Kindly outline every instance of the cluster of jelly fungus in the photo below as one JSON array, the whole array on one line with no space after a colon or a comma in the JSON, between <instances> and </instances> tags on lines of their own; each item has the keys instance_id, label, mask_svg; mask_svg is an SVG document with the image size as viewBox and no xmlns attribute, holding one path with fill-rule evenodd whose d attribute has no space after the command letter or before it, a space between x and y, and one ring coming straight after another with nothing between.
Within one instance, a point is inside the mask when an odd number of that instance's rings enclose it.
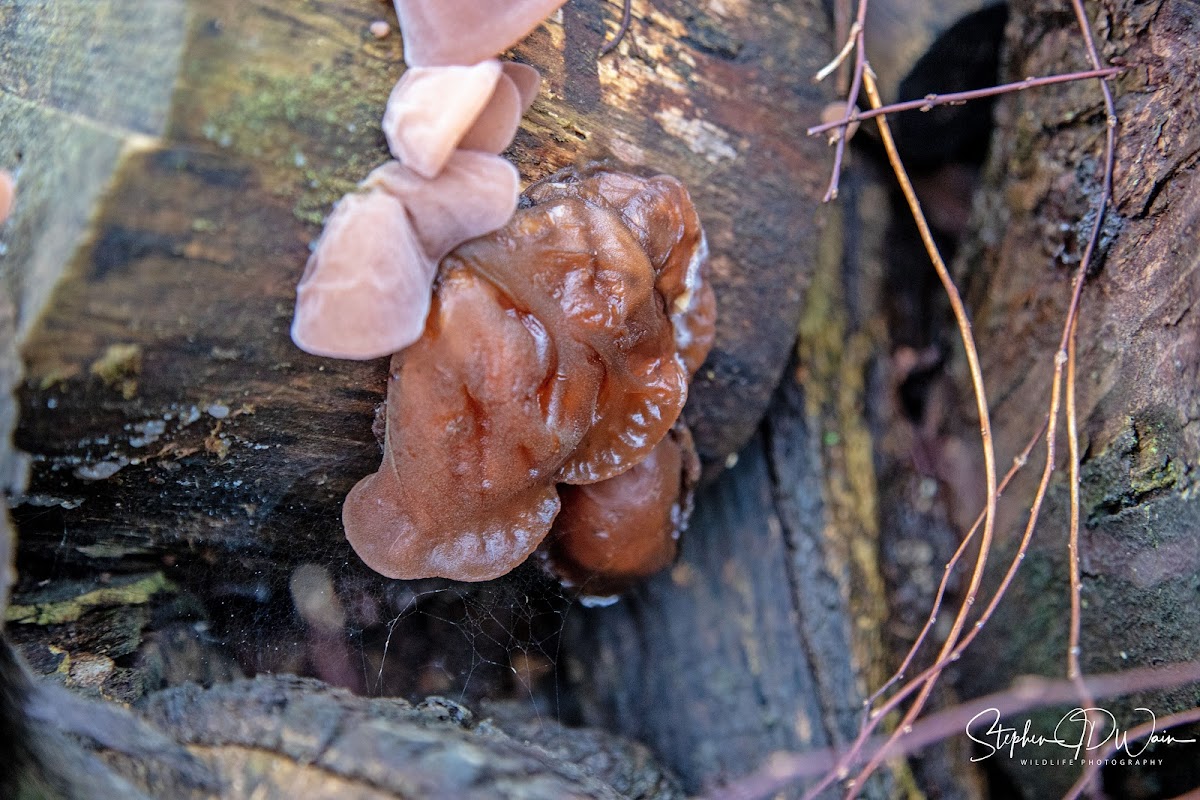
<instances>
[{"instance_id":1,"label":"cluster of jelly fungus","mask_svg":"<svg viewBox=\"0 0 1200 800\"><path fill-rule=\"evenodd\" d=\"M461 245L443 259L422 336L392 359L388 391L383 465L356 485L344 504L343 519L350 544L372 569L393 578L441 577L472 582L500 577L525 560L557 526L547 560L569 584L580 585L593 569L604 585L654 572L673 558L675 540L685 524L695 472L694 447L679 419L690 378L712 345L716 304L705 277L706 246L698 217L682 183L666 175L632 175L595 165L561 172L529 188L530 203L499 230ZM620 553L602 543L617 537Z\"/></svg>"}]
</instances>

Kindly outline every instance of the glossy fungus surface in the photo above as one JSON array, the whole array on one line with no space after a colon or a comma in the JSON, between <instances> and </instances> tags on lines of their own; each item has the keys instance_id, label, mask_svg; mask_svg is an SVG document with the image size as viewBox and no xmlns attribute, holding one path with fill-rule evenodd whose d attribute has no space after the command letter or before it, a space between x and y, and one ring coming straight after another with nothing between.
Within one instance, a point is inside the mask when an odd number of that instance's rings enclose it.
<instances>
[{"instance_id":1,"label":"glossy fungus surface","mask_svg":"<svg viewBox=\"0 0 1200 800\"><path fill-rule=\"evenodd\" d=\"M530 188L527 193L535 202L554 197L572 197L616 211L640 242L655 270L655 287L673 324L678 348L689 376L697 371L711 349L715 337L716 301L712 287L704 275L708 249L700 219L682 182L672 176L660 174L638 175L616 170L602 163L595 163L584 167L567 169Z\"/></svg>"},{"instance_id":2,"label":"glossy fungus surface","mask_svg":"<svg viewBox=\"0 0 1200 800\"><path fill-rule=\"evenodd\" d=\"M534 206L520 211L501 230L459 246L442 261L432 307L420 340L393 358L387 405L383 465L353 488L342 513L348 538L369 567L397 579L437 576L474 581L500 576L522 562L542 542L559 510L558 484L595 484L616 478L650 457L675 424L686 398L688 369L678 351L674 291L666 298L658 288L687 283L664 277L702 257L703 234L681 221L674 237L650 237L631 226L621 211L623 199L590 201L563 183L534 187ZM679 445L664 445L668 451L610 495L628 498L633 487L659 486L658 497L680 502ZM630 220L672 215L658 206L680 204L678 219L691 220L695 214L682 186L633 177L642 210ZM662 542L618 566L662 561ZM658 519L666 506L654 503Z\"/></svg>"},{"instance_id":3,"label":"glossy fungus surface","mask_svg":"<svg viewBox=\"0 0 1200 800\"><path fill-rule=\"evenodd\" d=\"M393 88L384 113L382 127L392 153L399 161L421 176L432 179L442 170L453 153L459 149L499 154L511 143L523 115L536 97L540 84L540 75L535 69L526 65L490 59L472 66L410 67Z\"/></svg>"},{"instance_id":4,"label":"glossy fungus surface","mask_svg":"<svg viewBox=\"0 0 1200 800\"><path fill-rule=\"evenodd\" d=\"M392 153L403 164L425 178L432 179L439 173L464 136L473 126L494 95L502 74L501 63L494 58L470 66L408 67L389 95L382 122L382 127Z\"/></svg>"},{"instance_id":5,"label":"glossy fungus surface","mask_svg":"<svg viewBox=\"0 0 1200 800\"><path fill-rule=\"evenodd\" d=\"M618 593L635 581L667 567L676 557L678 539L690 517L693 488L699 476L699 462L686 427L678 424L643 460L614 478L593 484L560 487L561 508L545 547L548 564L564 584L587 595L600 596Z\"/></svg>"}]
</instances>

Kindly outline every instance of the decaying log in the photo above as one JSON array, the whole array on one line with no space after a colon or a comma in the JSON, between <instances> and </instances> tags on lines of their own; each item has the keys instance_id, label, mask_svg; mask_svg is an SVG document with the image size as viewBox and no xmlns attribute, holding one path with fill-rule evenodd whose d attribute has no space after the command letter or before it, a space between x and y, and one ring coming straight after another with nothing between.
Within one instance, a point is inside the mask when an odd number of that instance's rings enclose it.
<instances>
[{"instance_id":1,"label":"decaying log","mask_svg":"<svg viewBox=\"0 0 1200 800\"><path fill-rule=\"evenodd\" d=\"M294 285L323 216L334 201L387 155L377 123L387 94L402 68L399 38L374 39L366 28L388 9L369 0L297 3L290 0L143 2L95 15L94 46L119 49L133 32L165 53L131 63L164 65L153 92L118 83L114 91L148 97L140 121L110 120L75 96L27 78L28 96L0 95L5 118L26 120L0 159L22 152L22 182L53 198L65 192L47 176L61 137L109 137L98 162L58 168L94 177L67 223L33 202L18 209L8 263L21 294L26 370L17 443L35 458L29 489L18 512L25 578L147 570L191 587L232 574L285 575L298 562L352 564L337 514L348 487L379 463L371 421L383 392L386 364L334 362L303 355L288 340ZM582 158L611 156L676 174L688 185L706 226L720 308L716 350L698 376L686 414L713 473L749 439L735 466L702 496L678 566L615 608L573 615L568 672L587 719L644 738L694 789L756 767L769 751L846 742L865 687L877 680L881 585L874 562L876 532L871 440L862 417L872 349L881 339L857 293L854 266L841 255L842 219L813 214L829 173L820 142L801 135L829 98L810 78L832 53L821 3L635 1L633 28L615 53L597 62L595 52L619 19L619 4L573 0L513 53L543 71L545 87L509 152L527 182ZM232 776L252 746L275 746L217 721L243 695L186 691L156 705L156 719L211 755L224 748ZM360 701L301 682L256 685L342 712ZM31 0L6 10L18 27L47 39L61 19ZM802 346L763 430L757 426L793 350L798 327ZM371 761L365 755L328 779L360 782ZM303 768L274 754L263 765L300 780ZM194 725L166 712L185 701L197 710ZM79 75L83 64L64 52L62 74ZM380 782L408 780L382 761ZM96 3L58 3L80 17ZM888 792L888 778L867 787L873 797Z\"/></svg>"},{"instance_id":2,"label":"decaying log","mask_svg":"<svg viewBox=\"0 0 1200 800\"><path fill-rule=\"evenodd\" d=\"M158 39L172 56L143 61L179 70L157 124L118 141L113 174L89 227L70 229L64 239L84 242L69 258L40 318L26 301L24 354L27 369L18 444L36 457L27 506L20 513L27 551L96 564L97 555L155 557L175 551L233 551L250 556L344 551L336 515L341 499L354 481L373 469L378 451L369 424L381 396L386 362L348 363L312 358L296 350L287 337L293 289L319 221L333 201L387 156L377 124L385 97L402 68L399 37L376 40L366 28L388 9L350 0L317 6L274 1L180 3L175 28ZM812 211L822 178L813 158L820 144L796 135L822 101L805 79L825 51L821 9L765 3L718 9L684 1L636 5L633 30L616 54L598 62L593 55L615 20L610 4L574 0L514 52L546 75L545 87L510 152L528 181L581 158L611 155L678 175L690 187L707 229L721 310L716 351L695 385L689 416L703 453L721 459L749 437L788 355L815 241ZM57 158L53 140L30 122L8 147L23 149L23 186L39 180L34 166ZM11 113L48 114L56 124L111 129L80 118L77 100L41 93ZM18 211L13 252L38 253L50 218L34 205ZM42 3L25 2L10 10L22 30L42 32L59 24ZM145 33L121 13L94 39L103 50ZM71 533L65 551L58 548L64 526ZM82 68L73 61L60 68L69 75Z\"/></svg>"},{"instance_id":3,"label":"decaying log","mask_svg":"<svg viewBox=\"0 0 1200 800\"><path fill-rule=\"evenodd\" d=\"M594 733L586 733L588 760L566 760L575 733L554 725L537 729L543 740L511 737L489 719L476 719L468 709L451 701L432 698L415 707L396 699L364 699L307 679L280 676L225 684L207 690L191 685L153 695L139 710L157 728L182 743L222 787L223 796L289 797L438 798L597 798L656 798L682 800L683 796L670 777L655 768L645 749ZM209 797L211 787L189 785L181 774L151 759L139 762L125 754L108 753L108 761L156 797Z\"/></svg>"},{"instance_id":4,"label":"decaying log","mask_svg":"<svg viewBox=\"0 0 1200 800\"><path fill-rule=\"evenodd\" d=\"M19 735L18 760L0 763L0 787L9 796L53 797L71 800L166 797L213 797L512 798L683 799L681 790L644 747L600 732L568 729L551 722L531 724L512 709L496 707L501 720L477 716L459 703L432 697L416 706L399 699L365 699L310 679L283 676L234 681L206 689L194 683L149 695L132 712L122 706L85 699L54 685L29 683L5 642L0 639L0 674L4 679L3 700L17 699L27 718L13 726L5 715L6 750L12 735Z\"/></svg>"},{"instance_id":5,"label":"decaying log","mask_svg":"<svg viewBox=\"0 0 1200 800\"><path fill-rule=\"evenodd\" d=\"M1200 212L1200 183L1195 165L1200 107L1191 88L1200 77L1193 5L1169 0L1144 4L1102 0L1087 5L1103 58L1130 66L1114 83L1118 133L1114 201L1082 299L1078 330L1077 404L1082 466L1082 667L1087 674L1200 657L1200 503L1196 500L1200 458L1200 260L1196 234ZM1002 470L1035 432L1048 404L1052 371L1074 273L1092 228L1102 172L1106 116L1097 85L1086 82L1005 99L999 106L993 170L986 184L982 234L966 265L992 412L998 460ZM1069 516L1064 423L1059 425L1058 467L1021 573L962 674L968 692L992 692L1022 673L1065 675L1069 610L1067 543ZM1008 79L1088 68L1075 20L1055 3L1015 2L1008 40ZM1000 558L1007 566L1022 532L1045 454L1040 446L1003 500L997 531ZM1019 760L1001 761L1033 796L1050 796L1074 779L1073 771L1021 769ZM1200 690L1193 688L1129 700L1161 714L1200 703ZM1154 753L1180 765L1195 764L1195 751L1181 746ZM1053 726L1062 708L1035 722Z\"/></svg>"}]
</instances>

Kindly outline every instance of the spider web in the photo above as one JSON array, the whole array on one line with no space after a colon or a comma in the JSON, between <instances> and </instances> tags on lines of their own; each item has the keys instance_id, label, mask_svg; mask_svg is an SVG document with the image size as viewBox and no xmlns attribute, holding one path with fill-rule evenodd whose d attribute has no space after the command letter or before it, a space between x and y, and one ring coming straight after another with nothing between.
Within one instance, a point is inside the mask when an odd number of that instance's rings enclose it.
<instances>
[{"instance_id":1,"label":"spider web","mask_svg":"<svg viewBox=\"0 0 1200 800\"><path fill-rule=\"evenodd\" d=\"M340 547L314 550L308 563L295 562L266 573L260 570L216 580L208 586L206 605L215 640L225 645L245 674L287 672L315 677L365 695L400 697L416 702L436 695L473 707L483 700L522 700L540 716L561 717L567 704L560 684L561 640L574 602L534 558L508 575L487 583L469 584L437 579L398 581L378 576Z\"/></svg>"}]
</instances>

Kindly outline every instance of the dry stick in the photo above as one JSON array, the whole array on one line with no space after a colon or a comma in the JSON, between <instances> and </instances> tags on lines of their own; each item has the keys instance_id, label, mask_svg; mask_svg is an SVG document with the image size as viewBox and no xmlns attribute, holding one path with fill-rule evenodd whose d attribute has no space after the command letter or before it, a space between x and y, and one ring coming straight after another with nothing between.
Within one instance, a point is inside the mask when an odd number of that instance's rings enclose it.
<instances>
[{"instance_id":1,"label":"dry stick","mask_svg":"<svg viewBox=\"0 0 1200 800\"><path fill-rule=\"evenodd\" d=\"M1021 82L1004 84L995 88L926 96L923 101L914 101L871 109L856 116L857 120L871 119L875 116L919 108L923 110L946 103L960 102L1027 89L1036 86L1060 83L1087 78L1107 78L1121 72L1120 67L1109 67L1102 70L1069 73L1047 78L1027 78ZM1077 317L1075 311L1079 301L1076 292L1068 316L1069 336L1064 326L1064 339L1069 338L1067 410L1070 445L1070 484L1072 488L1072 550L1076 555L1072 560L1073 605L1078 603L1079 568L1078 553L1079 516L1079 451L1078 428L1075 424L1074 357L1074 328ZM946 567L928 620L894 675L870 697L866 705L870 706L897 681L903 678L930 628L935 624L951 569L957 563L983 518L982 512ZM1030 440L1016 460L1016 468L1024 467L1025 461L1045 429L1046 421L1043 426ZM1072 652L1076 655L1074 673L1078 675L1079 614L1073 614ZM808 134L822 133L845 124L839 121L808 128ZM1105 187L1111 187L1111 145L1106 160ZM1091 260L1091 242L1080 265L1084 272ZM1002 493L1016 470L1011 468L998 489ZM1109 190L1102 193L1102 204L1097 210L1097 221L1104 213L1103 201L1108 198ZM1098 227L1093 232L1093 241L1096 237Z\"/></svg>"},{"instance_id":2,"label":"dry stick","mask_svg":"<svg viewBox=\"0 0 1200 800\"><path fill-rule=\"evenodd\" d=\"M900 103L873 109L856 115L855 120L863 120L884 114L919 108L925 110L935 105L959 102L1032 87L1095 77L1110 77L1120 72L1120 68L1107 68L1043 78L1031 78L989 89L942 95L928 95L925 100ZM947 564L929 617L901 665L891 678L866 701L865 705L869 707L889 688L903 677L939 614L950 572L957 563L985 516L982 511L956 552ZM1074 508L1072 528L1075 533L1072 541L1077 542L1078 522L1078 449L1077 432L1073 433L1071 479ZM1002 493L1014 475L1024 464L1046 427L1047 421L1032 437L998 486L998 492ZM809 135L821 133L846 124L840 120L808 128ZM1068 389L1068 417L1072 431L1077 431L1077 426L1071 421L1074 416L1074 390ZM1073 367L1069 367L1068 387L1074 387ZM1074 357L1073 330L1069 360ZM1078 572L1076 568L1073 578L1077 579ZM1071 641L1078 643L1077 635Z\"/></svg>"},{"instance_id":3,"label":"dry stick","mask_svg":"<svg viewBox=\"0 0 1200 800\"><path fill-rule=\"evenodd\" d=\"M1055 466L1057 426L1062 400L1063 369L1066 361L1066 354L1060 350L1056 354L1045 440L1047 449L1043 470L1030 510L1026 526L1016 552L1003 578L988 604L969 632L946 654L944 648L937 662L908 683L874 713L873 719L877 722L867 730L868 735L882 717L894 709L919 686L924 687L918 700L927 696L933 684L948 664L959 659L988 622L1013 581L1028 549ZM895 732L889 737L888 746L892 746L899 737L904 736L906 727L911 728L911 721L915 716L910 709ZM879 760L872 760L854 780L858 785L878 766ZM853 756L865 740L865 735L861 735L845 759ZM1077 297L1084 273L1080 272L1076 276L1076 290L1072 297ZM1071 318L1075 307L1073 302ZM1066 329L1070 328L1069 320Z\"/></svg>"},{"instance_id":4,"label":"dry stick","mask_svg":"<svg viewBox=\"0 0 1200 800\"><path fill-rule=\"evenodd\" d=\"M914 725L911 733L889 747L884 757L903 756L976 727L980 714L994 710L1002 718L1035 709L1068 703L1078 697L1078 685L1073 681L1028 676L1017 679L1009 689L969 701L929 716ZM796 780L817 775L830 769L838 754L829 748L773 757L765 768L705 795L706 800L758 800L780 790ZM1102 699L1152 690L1166 690L1200 682L1200 660L1152 668L1143 667L1084 679L1086 688L1092 695ZM859 757L884 747L887 743L880 737L868 742ZM1173 715L1160 721L1160 727L1179 723ZM1130 739L1136 730L1131 728Z\"/></svg>"},{"instance_id":5,"label":"dry stick","mask_svg":"<svg viewBox=\"0 0 1200 800\"><path fill-rule=\"evenodd\" d=\"M1113 736L1097 755L1088 759L1080 777L1064 796L1063 800L1075 800L1098 775L1103 761L1109 758L1123 745L1153 735L1156 731L1200 721L1200 708L1194 708L1168 715L1161 720L1154 720L1132 728L1122 737ZM1186 796L1191 796L1195 792L1189 792Z\"/></svg>"},{"instance_id":6,"label":"dry stick","mask_svg":"<svg viewBox=\"0 0 1200 800\"><path fill-rule=\"evenodd\" d=\"M873 724L861 734L843 760L847 762L855 758L869 734L883 717L894 709L919 686L929 686L949 663L958 660L986 625L1010 586L1027 552L1054 469L1056 454L1057 423L1062 403L1063 370L1067 355L1060 350L1056 354L1051 391L1050 409L1045 427L1047 451L1042 474L1030 510L1026 526L1016 552L1004 576L986 608L968 632L950 653L906 684L880 708L873 712ZM897 733L893 733L888 741L891 747L903 732L906 723L902 722ZM1084 274L1079 271L1076 276L1076 290L1072 296L1076 298ZM1071 320L1076 306L1073 302ZM1070 329L1069 320L1065 332ZM856 782L864 778L860 775Z\"/></svg>"},{"instance_id":7,"label":"dry stick","mask_svg":"<svg viewBox=\"0 0 1200 800\"><path fill-rule=\"evenodd\" d=\"M849 118L823 123L806 129L807 135L814 135L883 115L913 110L928 111L937 106L960 104L973 100L1025 90L1031 88L1088 79L1113 77L1123 71L1118 66L1037 78L1030 77L1020 81L986 88L946 94L929 94L919 100L905 101L863 111L853 111ZM823 69L819 76L827 70L832 71L842 59L852 43L852 38L838 57Z\"/></svg>"},{"instance_id":8,"label":"dry stick","mask_svg":"<svg viewBox=\"0 0 1200 800\"><path fill-rule=\"evenodd\" d=\"M1064 362L1069 364L1067 379L1067 415L1070 456L1071 524L1069 549L1071 553L1071 636L1068 674L1080 688L1085 708L1090 706L1079 668L1080 590L1078 554L1079 506L1078 474L1079 460L1075 397L1074 351L1079 307L1083 285L1103 226L1103 219L1111 193L1115 148L1116 116L1111 91L1103 78L1116 72L1102 68L1080 0L1072 0L1094 69L1089 75L1101 78L1106 110L1106 143L1103 185L1096 212L1093 230L1077 271L1066 321L1056 357L1048 431L1046 464L1017 555L988 607L968 635L952 652L955 659L975 637L989 618L1010 584L1027 549L1053 469L1055 432L1058 412L1058 395ZM938 673L933 672L915 706L928 694ZM901 733L915 715L911 708L898 729ZM874 767L869 764L855 783L859 786ZM872 114L881 114L881 105L873 99ZM1027 87L1022 83L1008 85L1008 92ZM1058 82L1071 76L1061 76L1044 82ZM908 695L906 690L896 696ZM886 712L881 708L879 718Z\"/></svg>"},{"instance_id":9,"label":"dry stick","mask_svg":"<svg viewBox=\"0 0 1200 800\"><path fill-rule=\"evenodd\" d=\"M855 37L848 32L853 29L851 18L853 12L852 5L852 0L833 0L834 41L842 40L853 42ZM839 59L836 81L837 92L840 96L849 89L849 76L843 60Z\"/></svg>"},{"instance_id":10,"label":"dry stick","mask_svg":"<svg viewBox=\"0 0 1200 800\"><path fill-rule=\"evenodd\" d=\"M632 0L624 0L622 16L621 22L612 39L601 47L598 53L597 58L603 57L614 49L624 37L628 30L631 22L632 10Z\"/></svg>"},{"instance_id":11,"label":"dry stick","mask_svg":"<svg viewBox=\"0 0 1200 800\"><path fill-rule=\"evenodd\" d=\"M851 27L842 48L836 56L815 74L813 81L818 84L840 66L854 49L858 35L862 30L856 21ZM849 122L834 122L828 127L844 127Z\"/></svg>"},{"instance_id":12,"label":"dry stick","mask_svg":"<svg viewBox=\"0 0 1200 800\"><path fill-rule=\"evenodd\" d=\"M943 569L943 575L934 599L930 613L924 626L914 642L910 647L901 665L882 687L876 690L863 704L868 709L892 686L903 678L940 613L950 575L984 521L987 510L981 510L957 549ZM1049 422L1048 416L1022 450L1013 460L1013 464L999 483L997 489L997 500L1001 497L1012 479L1026 464L1033 449L1040 440Z\"/></svg>"},{"instance_id":13,"label":"dry stick","mask_svg":"<svg viewBox=\"0 0 1200 800\"><path fill-rule=\"evenodd\" d=\"M1082 677L1080 636L1081 632L1081 580L1079 562L1079 532L1080 518L1079 473L1080 457L1078 441L1075 396L1076 337L1079 302L1085 278L1103 229L1105 213L1112 194L1117 119L1111 90L1106 80L1100 79L1106 115L1106 135L1103 183L1096 210L1094 225L1078 269L1077 280L1062 345L1066 345L1068 366L1067 385L1067 416L1070 456L1070 523L1068 547L1070 567L1070 617L1067 668L1068 677L1079 685L1082 704L1086 708L1093 706ZM1093 68L1099 70L1102 66L1082 0L1072 0L1072 7ZM1096 774L1085 771L1078 784L1079 791L1089 790Z\"/></svg>"},{"instance_id":14,"label":"dry stick","mask_svg":"<svg viewBox=\"0 0 1200 800\"><path fill-rule=\"evenodd\" d=\"M907 684L875 713L874 719L880 720L920 686L921 692L896 729L888 739L886 747L873 757L854 779L854 787L860 786L878 766L882 759L884 751L912 730L912 723L924 704L945 667L957 660L978 635L989 620L1014 579L1027 551L1054 468L1056 424L1061 407L1062 364L1057 359L1051 394L1051 406L1046 431L1047 453L1042 474L1022 539L1005 575L984 611L961 641L955 642L953 638L948 639L936 663ZM853 786L847 796L852 798L857 792ZM968 600L973 601L973 596L968 594Z\"/></svg>"},{"instance_id":15,"label":"dry stick","mask_svg":"<svg viewBox=\"0 0 1200 800\"><path fill-rule=\"evenodd\" d=\"M1078 315L1072 320L1068 342L1067 363L1066 409L1069 455L1070 520L1068 542L1068 550L1070 569L1070 614L1067 668L1067 677L1078 685L1081 708L1090 709L1095 705L1082 680L1080 635L1081 631L1081 579L1079 558L1080 502L1079 479L1080 457L1076 406L1075 401L1076 359L1076 333L1078 321ZM1095 730L1102 730L1105 723L1101 715L1084 712Z\"/></svg>"},{"instance_id":16,"label":"dry stick","mask_svg":"<svg viewBox=\"0 0 1200 800\"><path fill-rule=\"evenodd\" d=\"M849 125L856 110L857 101L867 66L865 56L864 39L865 19L869 0L859 0L855 21L851 28L855 54L855 64L851 85L846 97L846 109L842 121L845 125ZM830 202L837 198L841 171L847 142L846 127L840 127L837 134L835 154L830 183L822 202Z\"/></svg>"},{"instance_id":17,"label":"dry stick","mask_svg":"<svg viewBox=\"0 0 1200 800\"><path fill-rule=\"evenodd\" d=\"M929 670L920 692L891 739L901 736L924 705L961 634L970 610L975 601L990 552L993 537L997 495L996 468L989 413L978 354L968 317L960 296L938 251L914 190L901 161L885 117L877 117L877 122L888 157L917 226L923 243L946 292L962 338L979 415L986 474L986 501L985 516L979 551L966 594L934 667ZM868 66L863 73L864 86L873 107L883 106L872 73ZM843 763L805 794L806 799L813 798L837 779L847 764ZM878 759L873 757L850 787L847 797L854 797L863 780L878 766ZM867 733L877 725L883 714L878 714L862 733L843 761L847 762L861 746Z\"/></svg>"},{"instance_id":18,"label":"dry stick","mask_svg":"<svg viewBox=\"0 0 1200 800\"><path fill-rule=\"evenodd\" d=\"M1067 389L1066 396L1068 440L1070 463L1070 521L1068 545L1070 568L1070 621L1067 678L1081 683L1080 654L1081 602L1081 580L1079 564L1079 531L1080 509L1079 484L1079 448L1075 399L1076 353L1076 333L1078 317L1072 321L1068 343L1067 358ZM1090 707L1092 703L1084 702L1085 707Z\"/></svg>"},{"instance_id":19,"label":"dry stick","mask_svg":"<svg viewBox=\"0 0 1200 800\"><path fill-rule=\"evenodd\" d=\"M974 592L970 590L962 607L954 630L944 646L938 662L909 684L873 716L873 724L866 726L840 766L844 771L845 762L859 750L865 738L883 716L912 692L919 685L923 685L922 692L898 730L902 734L908 722L916 716L931 690L934 682L946 664L958 658L963 648L973 640L993 611L1015 575L1016 569L1023 558L1036 523L1054 465L1054 441L1061 388L1062 370L1066 357L1062 346L1056 355L1052 405L1053 412L1049 419L1047 436L1048 448L1046 464L1022 543L1000 587L986 611L966 638L955 646L955 638L961 631L962 616L974 601ZM844 127L857 119L881 115L891 110L902 110L895 107L884 107L877 97L872 98L873 110L862 115L856 114L853 103L856 99L860 83L868 69L862 49L862 23L865 18L866 0L860 0L858 18L856 22L857 29L852 38L857 46L855 79L847 99L847 110L843 120L810 129L810 134L835 128L839 129L837 140L838 146L830 187L825 200L836 198L837 188L845 142ZM1035 85L1043 85L1079 79L1083 77L1108 77L1120 71L1114 68L1101 68L1079 0L1072 0L1084 31L1095 71L1023 81L986 90L927 98L910 104L911 109L949 102L964 102L969 99L1025 89ZM1093 235L1086 250L1077 276L1063 336L1064 346L1073 328L1087 265L1101 230L1102 219L1108 196L1111 190L1111 180L1115 126L1116 122L1111 101L1111 93L1106 84L1102 84L1108 111L1108 141L1105 176L1105 188L1102 194ZM806 797L814 796L831 783L837 776L837 772L831 772L822 783L809 792ZM924 221L914 197L909 201L918 219L918 225ZM890 143L889 156L895 169L900 159L894 153L894 143ZM985 430L985 462L990 452L990 432ZM988 506L993 513L997 494L993 491L988 494ZM931 257L937 269L941 260L937 257L936 248L932 248ZM973 589L977 589L978 567L972 581ZM982 548L977 564L986 559L986 553ZM846 48L832 63L837 64L843 59ZM994 462L989 477L994 481ZM985 509L985 521L992 522ZM990 546L990 536L985 535L985 540ZM890 141L890 132L886 132L885 139ZM881 131L887 124L881 119ZM968 362L971 362L971 352L968 348ZM936 607L927 629L936 615ZM923 238L928 229L922 230ZM939 588L939 596L945 591ZM900 164L899 177L903 169ZM927 250L932 242L927 242ZM993 486L989 480L989 490ZM944 272L944 263L940 267Z\"/></svg>"},{"instance_id":20,"label":"dry stick","mask_svg":"<svg viewBox=\"0 0 1200 800\"><path fill-rule=\"evenodd\" d=\"M947 664L958 659L963 651L976 637L992 614L1012 581L1028 547L1054 468L1054 455L1058 413L1060 409L1063 368L1067 359L1066 347L1074 328L1086 271L1102 230L1103 216L1111 192L1116 120L1109 88L1106 83L1102 83L1108 115L1104 185L1098 205L1095 226L1076 275L1071 299L1059 349L1056 353L1050 415L1046 426L1047 456L1043 473L1018 551L991 602L967 636L947 653L957 631L949 638L937 663L907 684L881 708L873 714L871 724L865 726L853 745L819 784L806 793L805 798L814 797L838 777L843 776L848 766L854 763L870 733L888 712L894 709L919 686L924 686L921 696L914 705L922 704L927 697L933 683ZM1085 30L1091 56L1099 74L1106 76L1113 73L1101 69L1090 36L1090 30ZM904 731L915 714L910 710L905 721L889 739L893 743ZM873 759L873 764L862 773L854 783L861 787L861 781L879 764L879 759ZM889 158L895 167L899 160L895 154L889 133L884 135L885 143L891 143ZM1082 26L1087 27L1079 0L1073 0ZM872 116L881 114L882 104L875 99ZM1005 91L1014 91L1026 87L1022 84L1010 84ZM974 598L969 592L962 609L968 608ZM994 507L996 496L994 492L988 496L989 505ZM836 193L837 169L831 189ZM936 269L938 265L935 248L932 254ZM801 775L797 774L778 785L783 785ZM841 124L848 124L851 120L848 114ZM1018 456L1017 467L1023 465L1022 458ZM858 62L865 66L865 60L860 55ZM1024 457L1032 447L1027 445ZM886 125L881 118L881 130ZM918 215L918 225L924 219ZM865 6L860 1L860 12ZM851 796L858 790L852 788ZM834 123L831 127L838 127L839 123ZM919 203L915 208L919 215Z\"/></svg>"}]
</instances>

